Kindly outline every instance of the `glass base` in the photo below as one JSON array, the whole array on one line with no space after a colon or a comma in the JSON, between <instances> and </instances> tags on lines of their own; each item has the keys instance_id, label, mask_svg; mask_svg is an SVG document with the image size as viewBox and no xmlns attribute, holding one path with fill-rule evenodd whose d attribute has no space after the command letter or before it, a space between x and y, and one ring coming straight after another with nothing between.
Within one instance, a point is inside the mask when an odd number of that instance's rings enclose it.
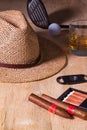
<instances>
[{"instance_id":1,"label":"glass base","mask_svg":"<svg viewBox=\"0 0 87 130\"><path fill-rule=\"evenodd\" d=\"M87 56L87 51L77 50L70 50L70 53L80 56Z\"/></svg>"}]
</instances>

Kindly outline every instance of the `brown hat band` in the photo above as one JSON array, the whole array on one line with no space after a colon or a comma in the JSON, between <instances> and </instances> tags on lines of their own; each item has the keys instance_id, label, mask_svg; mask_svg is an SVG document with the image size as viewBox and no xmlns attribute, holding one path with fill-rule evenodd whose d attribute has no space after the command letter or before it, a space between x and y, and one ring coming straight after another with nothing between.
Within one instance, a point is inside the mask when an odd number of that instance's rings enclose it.
<instances>
[{"instance_id":1,"label":"brown hat band","mask_svg":"<svg viewBox=\"0 0 87 130\"><path fill-rule=\"evenodd\" d=\"M0 67L12 68L16 69L29 68L34 66L40 61L41 57L41 55L39 55L37 59L32 62L28 64L12 64L0 63Z\"/></svg>"}]
</instances>

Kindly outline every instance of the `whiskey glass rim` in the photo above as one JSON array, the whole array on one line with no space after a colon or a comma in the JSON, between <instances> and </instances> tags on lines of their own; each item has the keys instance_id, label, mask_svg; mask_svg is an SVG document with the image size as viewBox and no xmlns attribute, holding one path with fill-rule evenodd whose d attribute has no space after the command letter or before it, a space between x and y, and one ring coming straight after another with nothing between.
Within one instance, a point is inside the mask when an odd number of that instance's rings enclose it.
<instances>
[{"instance_id":1,"label":"whiskey glass rim","mask_svg":"<svg viewBox=\"0 0 87 130\"><path fill-rule=\"evenodd\" d=\"M76 20L72 21L69 25L69 28L82 28L83 30L83 28L86 29L87 29L87 19L85 20Z\"/></svg>"}]
</instances>

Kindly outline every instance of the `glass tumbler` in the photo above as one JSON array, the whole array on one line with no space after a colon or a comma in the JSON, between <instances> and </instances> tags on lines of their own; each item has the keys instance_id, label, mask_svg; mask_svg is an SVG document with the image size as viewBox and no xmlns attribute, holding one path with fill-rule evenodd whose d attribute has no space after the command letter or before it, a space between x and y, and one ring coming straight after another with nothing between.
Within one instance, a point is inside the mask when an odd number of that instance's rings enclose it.
<instances>
[{"instance_id":1,"label":"glass tumbler","mask_svg":"<svg viewBox=\"0 0 87 130\"><path fill-rule=\"evenodd\" d=\"M69 46L70 52L76 55L83 56L87 56L87 21L85 20L76 20L78 21L73 21L69 26Z\"/></svg>"}]
</instances>

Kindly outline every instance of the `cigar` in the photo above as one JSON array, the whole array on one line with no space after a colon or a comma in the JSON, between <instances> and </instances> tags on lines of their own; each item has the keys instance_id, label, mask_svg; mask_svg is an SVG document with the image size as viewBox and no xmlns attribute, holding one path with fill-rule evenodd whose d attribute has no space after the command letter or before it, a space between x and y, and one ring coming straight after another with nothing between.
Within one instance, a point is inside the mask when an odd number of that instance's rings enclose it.
<instances>
[{"instance_id":1,"label":"cigar","mask_svg":"<svg viewBox=\"0 0 87 130\"><path fill-rule=\"evenodd\" d=\"M82 98L78 98L78 96L76 96L70 95L69 97L64 99L63 101L67 103L72 104L78 106L86 99L84 98L80 99Z\"/></svg>"},{"instance_id":2,"label":"cigar","mask_svg":"<svg viewBox=\"0 0 87 130\"><path fill-rule=\"evenodd\" d=\"M32 93L29 97L29 101L30 101L43 108L49 111L50 112L63 117L67 118L71 118L72 120L72 116L69 114L64 110L53 103L51 103L48 101Z\"/></svg>"},{"instance_id":3,"label":"cigar","mask_svg":"<svg viewBox=\"0 0 87 130\"><path fill-rule=\"evenodd\" d=\"M73 94L80 97L87 98L87 94L85 94L78 92L75 91Z\"/></svg>"},{"instance_id":4,"label":"cigar","mask_svg":"<svg viewBox=\"0 0 87 130\"><path fill-rule=\"evenodd\" d=\"M73 94L68 97L76 100L77 100L81 102L85 100L87 98L79 96L78 96L73 93Z\"/></svg>"},{"instance_id":5,"label":"cigar","mask_svg":"<svg viewBox=\"0 0 87 130\"><path fill-rule=\"evenodd\" d=\"M67 103L61 101L57 99L55 99L47 95L43 94L42 95L43 98L51 103L52 103L56 104L59 108L60 107L66 111L70 114L78 117L82 119L87 120L87 111L81 109Z\"/></svg>"},{"instance_id":6,"label":"cigar","mask_svg":"<svg viewBox=\"0 0 87 130\"><path fill-rule=\"evenodd\" d=\"M67 98L67 99L63 101L70 104L74 103L72 104L78 106L81 104L79 101L78 101L71 98Z\"/></svg>"}]
</instances>

